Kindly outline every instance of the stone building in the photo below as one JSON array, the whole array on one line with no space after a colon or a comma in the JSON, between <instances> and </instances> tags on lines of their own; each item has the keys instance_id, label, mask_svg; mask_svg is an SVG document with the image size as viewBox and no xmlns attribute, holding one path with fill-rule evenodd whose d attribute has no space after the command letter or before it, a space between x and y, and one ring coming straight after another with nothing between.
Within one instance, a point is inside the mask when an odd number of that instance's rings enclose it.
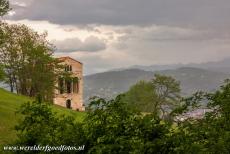
<instances>
[{"instance_id":1,"label":"stone building","mask_svg":"<svg viewBox=\"0 0 230 154\"><path fill-rule=\"evenodd\" d=\"M70 57L59 57L61 58L57 58L64 64L65 67L63 71L69 72L73 75L70 76L72 77L67 79L59 76L57 84L55 85L59 88L55 90L55 94L53 102L58 105L74 110L80 111L84 111L85 109L83 102L83 64L80 62Z\"/></svg>"}]
</instances>

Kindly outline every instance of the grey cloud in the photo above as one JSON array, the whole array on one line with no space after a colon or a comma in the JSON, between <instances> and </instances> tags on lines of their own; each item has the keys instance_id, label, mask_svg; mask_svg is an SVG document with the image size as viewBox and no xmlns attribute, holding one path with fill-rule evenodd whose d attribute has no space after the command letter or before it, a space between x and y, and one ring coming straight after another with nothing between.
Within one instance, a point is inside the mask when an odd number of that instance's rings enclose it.
<instances>
[{"instance_id":1,"label":"grey cloud","mask_svg":"<svg viewBox=\"0 0 230 154\"><path fill-rule=\"evenodd\" d=\"M18 14L19 15L24 15L19 13L23 13L26 9L27 10L29 6L33 1L34 0L9 0L10 4L10 7L14 10L12 11L16 11Z\"/></svg>"},{"instance_id":2,"label":"grey cloud","mask_svg":"<svg viewBox=\"0 0 230 154\"><path fill-rule=\"evenodd\" d=\"M33 3L26 8L13 18L16 19L25 19L23 18L34 20L47 20L59 24L97 24L120 25L147 25L152 24L169 25L200 26L225 27L230 27L230 20L229 16L230 12L230 0L70 0L66 1L62 0L33 0Z\"/></svg>"},{"instance_id":3,"label":"grey cloud","mask_svg":"<svg viewBox=\"0 0 230 154\"><path fill-rule=\"evenodd\" d=\"M106 43L105 41L93 36L91 36L82 41L80 39L76 38L67 39L62 41L53 41L53 43L56 47L57 48L57 52L71 52L80 51L91 52L95 52L103 50L107 49L106 48Z\"/></svg>"},{"instance_id":4,"label":"grey cloud","mask_svg":"<svg viewBox=\"0 0 230 154\"><path fill-rule=\"evenodd\" d=\"M201 41L222 40L222 41L226 40L230 40L230 32L222 31L214 31L210 29L198 29L186 28L178 27L160 26L152 25L154 26L144 27L130 26L121 30L119 31L121 31L123 35L118 38L118 41L122 44L123 44L128 41L132 40L154 42L171 42L178 41L182 43L182 41L195 41L193 42Z\"/></svg>"},{"instance_id":5,"label":"grey cloud","mask_svg":"<svg viewBox=\"0 0 230 154\"><path fill-rule=\"evenodd\" d=\"M72 25L87 29L91 31L95 30L99 33L104 33L95 27L99 25L113 25L110 27L115 27L114 31L118 34L125 34L119 40L110 46L110 44L97 38L89 38L84 41L82 41L77 38L54 42L60 52L64 52L64 56L68 52L74 58L74 51L89 51L91 53L77 52L79 55L83 53L85 56L75 57L84 63L87 71L91 72L118 67L124 67L130 65L144 65L159 64L201 62L220 59L230 56L230 17L230 0L65 0L26 0L31 2L26 6L16 10L15 16L11 17L14 20L26 19L33 20L45 20L62 25ZM114 58L113 54L117 54L119 58ZM150 28L154 25L158 26L158 28ZM71 28L65 30L71 32Z\"/></svg>"}]
</instances>

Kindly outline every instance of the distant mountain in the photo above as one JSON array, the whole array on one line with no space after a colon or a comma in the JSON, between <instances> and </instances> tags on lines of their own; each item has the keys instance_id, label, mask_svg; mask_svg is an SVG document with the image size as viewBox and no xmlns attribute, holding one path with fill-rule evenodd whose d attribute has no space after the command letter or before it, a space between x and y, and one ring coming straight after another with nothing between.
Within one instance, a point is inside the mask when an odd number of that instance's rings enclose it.
<instances>
[{"instance_id":1,"label":"distant mountain","mask_svg":"<svg viewBox=\"0 0 230 154\"><path fill-rule=\"evenodd\" d=\"M153 76L153 72L143 71L145 70L133 69L129 69L127 70L117 71L113 71L95 74L87 76L84 77L84 98L87 99L90 97L94 96L98 96L108 98L110 98L120 93L128 90L130 86L131 86L135 83L140 80L148 80L152 78Z\"/></svg>"},{"instance_id":2,"label":"distant mountain","mask_svg":"<svg viewBox=\"0 0 230 154\"><path fill-rule=\"evenodd\" d=\"M136 83L141 80L148 80L152 79L155 73L157 73L171 76L180 81L183 93L183 95L188 95L198 90L212 91L219 87L223 83L224 79L228 78L230 77L229 73L224 73L211 70L189 67L184 67L176 69L159 71L152 72L139 69L130 69L117 71L113 71L95 74L84 77L84 97L87 103L88 98L94 96L98 96L106 98L111 98L115 96L120 93L127 91L130 87Z\"/></svg>"},{"instance_id":3,"label":"distant mountain","mask_svg":"<svg viewBox=\"0 0 230 154\"><path fill-rule=\"evenodd\" d=\"M186 95L192 94L198 90L209 91L213 91L217 89L222 83L223 85L224 80L230 77L230 73L225 73L208 70L197 68L188 67L184 67L179 69L171 70L159 71L158 73L171 76L175 78L177 80L181 82L181 86L183 94Z\"/></svg>"},{"instance_id":4,"label":"distant mountain","mask_svg":"<svg viewBox=\"0 0 230 154\"><path fill-rule=\"evenodd\" d=\"M200 64L196 64L190 65L193 67L202 68L215 71L219 72L230 73L230 58L226 59L225 59L221 61L213 62L209 62Z\"/></svg>"},{"instance_id":5,"label":"distant mountain","mask_svg":"<svg viewBox=\"0 0 230 154\"><path fill-rule=\"evenodd\" d=\"M181 67L185 67L188 65L178 64L172 64L170 65L151 65L147 66L141 65L134 65L129 67L123 68L119 68L111 70L112 71L121 71L131 69L138 69L148 71L152 71L150 72L164 70L176 69Z\"/></svg>"},{"instance_id":6,"label":"distant mountain","mask_svg":"<svg viewBox=\"0 0 230 154\"><path fill-rule=\"evenodd\" d=\"M230 72L230 58L227 58L221 61L210 62L202 63L197 64L197 63L182 64L178 64L162 65L150 65L148 66L136 65L126 68L115 69L120 71L122 71L120 70L133 69L139 69L147 71L157 71L166 70L177 69L183 67L190 67L206 69L208 70L220 72Z\"/></svg>"}]
</instances>

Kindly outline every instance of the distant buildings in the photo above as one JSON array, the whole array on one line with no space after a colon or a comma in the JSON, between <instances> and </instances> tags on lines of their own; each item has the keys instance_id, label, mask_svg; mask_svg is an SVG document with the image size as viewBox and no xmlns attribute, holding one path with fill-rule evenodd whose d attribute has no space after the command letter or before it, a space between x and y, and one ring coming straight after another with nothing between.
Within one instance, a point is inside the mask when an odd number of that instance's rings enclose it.
<instances>
[{"instance_id":1,"label":"distant buildings","mask_svg":"<svg viewBox=\"0 0 230 154\"><path fill-rule=\"evenodd\" d=\"M209 109L196 109L196 110L188 112L180 116L178 116L177 115L176 120L181 121L183 121L189 118L198 119L202 119L205 115L207 112L211 112L213 110Z\"/></svg>"},{"instance_id":2,"label":"distant buildings","mask_svg":"<svg viewBox=\"0 0 230 154\"><path fill-rule=\"evenodd\" d=\"M58 81L55 85L59 88L55 90L55 95L53 100L54 104L55 104L74 110L80 111L84 111L85 109L84 105L83 104L83 64L80 62L70 57L60 57L59 60L63 63L65 67L63 71L69 72L72 73L71 77L69 78L58 77Z\"/></svg>"}]
</instances>

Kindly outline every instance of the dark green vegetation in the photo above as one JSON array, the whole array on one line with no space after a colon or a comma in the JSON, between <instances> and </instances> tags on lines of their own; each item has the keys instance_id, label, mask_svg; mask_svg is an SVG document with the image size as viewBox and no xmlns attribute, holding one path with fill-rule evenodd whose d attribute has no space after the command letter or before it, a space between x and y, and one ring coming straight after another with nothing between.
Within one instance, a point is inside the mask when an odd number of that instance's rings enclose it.
<instances>
[{"instance_id":1,"label":"dark green vegetation","mask_svg":"<svg viewBox=\"0 0 230 154\"><path fill-rule=\"evenodd\" d=\"M81 122L73 121L73 117L61 117L52 112L46 103L36 102L24 104L20 111L25 116L17 128L20 137L16 144L29 145L38 144L61 145L59 144L81 145L85 145L85 149L83 153L140 153L213 153L230 153L230 103L230 81L226 80L225 84L217 91L213 93L205 93L199 92L188 98L182 100L181 105L168 114L173 118L165 120L161 119L158 114L153 112L149 114L143 114L131 105L124 101L125 95L119 95L113 100L107 101L103 99L95 97L91 102L85 119ZM184 121L173 121L174 117L181 115L187 111L196 109L204 101L208 102L208 106L211 110L201 119L188 119ZM176 128L172 125L177 125Z\"/></svg>"},{"instance_id":2,"label":"dark green vegetation","mask_svg":"<svg viewBox=\"0 0 230 154\"><path fill-rule=\"evenodd\" d=\"M6 91L2 89L0 89L0 146L8 144L12 144L17 138L16 135L16 131L14 130L14 126L17 124L20 119L22 119L22 115L18 113L17 115L16 112L20 107L22 104L32 100L33 99L23 96L14 94ZM62 114L74 116L77 121L82 121L85 114L86 113L75 112L71 110L68 110L64 108L57 106L52 106L52 110L58 113L58 114Z\"/></svg>"},{"instance_id":3,"label":"dark green vegetation","mask_svg":"<svg viewBox=\"0 0 230 154\"><path fill-rule=\"evenodd\" d=\"M156 99L156 93L155 95L154 89L151 83L152 82L141 81L139 82L130 88L130 90L128 91L123 99L131 105L131 104L138 109L139 109L144 112L151 112L154 108L155 107L153 101L155 97Z\"/></svg>"},{"instance_id":4,"label":"dark green vegetation","mask_svg":"<svg viewBox=\"0 0 230 154\"><path fill-rule=\"evenodd\" d=\"M4 72L5 76L4 82L9 85L11 92L15 92L26 96L34 97L40 94L44 100L51 101L53 97L53 92L55 88L55 83L57 79L57 76L62 75L62 73L59 68L61 68L60 62L53 58L53 47L46 39L47 34L39 34L31 29L24 25L10 25L5 23L1 23L0 28L4 38L0 45L0 63L1 67Z\"/></svg>"},{"instance_id":5,"label":"dark green vegetation","mask_svg":"<svg viewBox=\"0 0 230 154\"><path fill-rule=\"evenodd\" d=\"M19 94L31 97L42 96L43 100L51 102L53 98L53 94L55 89L55 84L57 81L58 77L68 78L71 73L64 72L63 69L65 66L61 65L61 61L57 60L53 55L55 47L46 39L47 33L40 34L25 25L15 24L8 24L0 21L0 80L2 81L10 87L10 91ZM2 0L0 2L0 15L6 14L9 9L9 5L8 1Z\"/></svg>"},{"instance_id":6,"label":"dark green vegetation","mask_svg":"<svg viewBox=\"0 0 230 154\"><path fill-rule=\"evenodd\" d=\"M129 91L125 93L124 100L126 102L143 112L152 112L156 113L159 112L162 117L166 116L168 111L172 109L174 107L178 105L180 105L176 103L180 102L181 95L180 94L181 90L180 89L180 83L173 78L169 76L159 75L160 74L155 74L154 78L150 81L149 82L145 81L141 81L135 85L131 87Z\"/></svg>"},{"instance_id":7,"label":"dark green vegetation","mask_svg":"<svg viewBox=\"0 0 230 154\"><path fill-rule=\"evenodd\" d=\"M0 81L4 80L5 76L5 73L2 66L0 66Z\"/></svg>"},{"instance_id":8,"label":"dark green vegetation","mask_svg":"<svg viewBox=\"0 0 230 154\"><path fill-rule=\"evenodd\" d=\"M2 16L6 14L10 9L9 6L9 2L6 0L0 0L0 16Z\"/></svg>"},{"instance_id":9,"label":"dark green vegetation","mask_svg":"<svg viewBox=\"0 0 230 154\"><path fill-rule=\"evenodd\" d=\"M40 34L29 28L25 25L13 24L8 24L0 21L0 80L4 82L9 85L11 92L15 92L19 94L32 97L36 97L38 95L42 96L42 99L46 101L52 101L55 84L57 80L57 76L61 76L68 77L69 74L62 71L63 66L61 65L61 61L59 61L53 57L54 46L46 39L47 33ZM4 15L10 10L9 5L9 1L5 0L0 0L0 16Z\"/></svg>"}]
</instances>

